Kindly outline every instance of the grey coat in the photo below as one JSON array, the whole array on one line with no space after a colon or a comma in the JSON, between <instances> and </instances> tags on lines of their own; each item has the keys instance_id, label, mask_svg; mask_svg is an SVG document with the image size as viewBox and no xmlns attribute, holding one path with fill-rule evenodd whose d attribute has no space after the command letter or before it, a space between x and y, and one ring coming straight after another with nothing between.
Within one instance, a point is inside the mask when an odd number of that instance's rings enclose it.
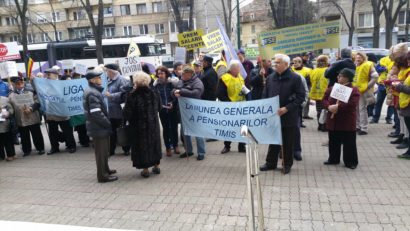
<instances>
[{"instance_id":1,"label":"grey coat","mask_svg":"<svg viewBox=\"0 0 410 231\"><path fill-rule=\"evenodd\" d=\"M86 117L86 122L87 134L91 137L107 137L111 134L112 130L106 107L102 93L102 87L92 84L91 83L89 88L84 91L83 101L84 113Z\"/></svg>"},{"instance_id":2,"label":"grey coat","mask_svg":"<svg viewBox=\"0 0 410 231\"><path fill-rule=\"evenodd\" d=\"M112 80L109 80L107 86L107 90L110 94L111 95L108 99L108 114L110 119L121 119L123 118L123 114L121 104L124 103L124 97L121 96L127 91L123 90L129 85L129 81L124 78L124 77L120 75L119 75Z\"/></svg>"},{"instance_id":3,"label":"grey coat","mask_svg":"<svg viewBox=\"0 0 410 231\"><path fill-rule=\"evenodd\" d=\"M186 81L180 80L178 83L176 88L172 91L172 95L174 95L174 91L176 90L180 90L180 95L183 97L200 99L204 91L204 86L202 82L198 77L194 76L192 78Z\"/></svg>"},{"instance_id":4,"label":"grey coat","mask_svg":"<svg viewBox=\"0 0 410 231\"><path fill-rule=\"evenodd\" d=\"M23 92L19 93L16 91L12 92L9 96L10 102L14 109L15 119L17 126L22 127L30 126L31 125L39 124L41 120L40 115L38 110L40 106L37 96L32 93L34 92L24 89ZM24 113L23 110L24 105L31 108L33 112L29 113ZM25 98L29 99L29 103L24 103L25 100L21 100L21 96L25 96Z\"/></svg>"},{"instance_id":5,"label":"grey coat","mask_svg":"<svg viewBox=\"0 0 410 231\"><path fill-rule=\"evenodd\" d=\"M10 119L13 115L14 114L14 110L11 104L10 103L9 99L6 97L0 96L0 110L5 109L9 112L9 117L5 119L7 120L5 121L0 121L0 133L5 133L9 131L10 131Z\"/></svg>"}]
</instances>

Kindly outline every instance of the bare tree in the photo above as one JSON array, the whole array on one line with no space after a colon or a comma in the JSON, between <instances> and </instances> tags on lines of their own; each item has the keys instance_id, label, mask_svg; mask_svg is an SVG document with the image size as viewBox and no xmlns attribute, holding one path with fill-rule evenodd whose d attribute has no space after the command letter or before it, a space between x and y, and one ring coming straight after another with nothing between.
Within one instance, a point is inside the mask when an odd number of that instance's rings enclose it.
<instances>
[{"instance_id":1,"label":"bare tree","mask_svg":"<svg viewBox=\"0 0 410 231\"><path fill-rule=\"evenodd\" d=\"M232 7L232 0L221 0L222 7L223 9L223 13L225 25L226 31L228 38L232 37L231 36L232 28L231 29L232 23L232 16L233 12Z\"/></svg>"},{"instance_id":2,"label":"bare tree","mask_svg":"<svg viewBox=\"0 0 410 231\"><path fill-rule=\"evenodd\" d=\"M314 3L308 0L295 0L291 1L283 0L269 0L269 4L272 12L272 17L274 21L276 28L283 28L285 27L301 25L313 22L315 18L315 8Z\"/></svg>"},{"instance_id":3,"label":"bare tree","mask_svg":"<svg viewBox=\"0 0 410 231\"><path fill-rule=\"evenodd\" d=\"M323 3L329 3L331 4L338 10L346 24L348 28L349 33L348 38L348 46L352 46L353 42L353 34L355 30L355 16L354 18L356 6L358 0L352 0L351 3L352 4L351 6L350 19L348 19L347 13L341 5L335 0L329 0L327 1L323 1Z\"/></svg>"},{"instance_id":4,"label":"bare tree","mask_svg":"<svg viewBox=\"0 0 410 231\"><path fill-rule=\"evenodd\" d=\"M98 10L97 23L95 22L92 9L92 5L90 4L90 0L80 0L83 7L84 7L87 14L93 34L95 42L96 48L96 52L98 64L102 64L104 63L103 50L102 48L103 26L104 19L103 14L103 0L98 0Z\"/></svg>"},{"instance_id":5,"label":"bare tree","mask_svg":"<svg viewBox=\"0 0 410 231\"><path fill-rule=\"evenodd\" d=\"M399 13L402 8L407 2L407 0L381 0L384 8L384 13L386 24L386 48L389 49L392 45L392 31L394 27ZM396 3L396 4L393 3L397 2Z\"/></svg>"},{"instance_id":6,"label":"bare tree","mask_svg":"<svg viewBox=\"0 0 410 231\"><path fill-rule=\"evenodd\" d=\"M383 3L382 5L382 0L370 0L372 5L373 17L373 27L374 25L373 32L373 47L377 48L379 47L380 33L380 17L384 10Z\"/></svg>"},{"instance_id":7,"label":"bare tree","mask_svg":"<svg viewBox=\"0 0 410 231\"><path fill-rule=\"evenodd\" d=\"M46 24L50 25L53 29L55 39L58 43L59 40L57 28L57 19L56 12L53 5L53 0L49 0L48 2L49 2L51 10L51 20L48 19L48 18L41 14L37 12L33 11L29 11L29 13L33 13L37 17L42 19ZM45 34L50 41L53 41L54 39L51 38L47 32L43 29L42 25L38 23L30 18L27 19L30 20L31 24L35 26L38 29L44 34Z\"/></svg>"},{"instance_id":8,"label":"bare tree","mask_svg":"<svg viewBox=\"0 0 410 231\"><path fill-rule=\"evenodd\" d=\"M23 55L22 59L24 60L26 72L27 74L27 68L28 59L26 55L28 52L27 29L28 31L26 12L27 14L28 6L28 0L14 0L15 5L17 10L18 17L20 20L21 26L20 24L21 34L21 43L23 47Z\"/></svg>"}]
</instances>

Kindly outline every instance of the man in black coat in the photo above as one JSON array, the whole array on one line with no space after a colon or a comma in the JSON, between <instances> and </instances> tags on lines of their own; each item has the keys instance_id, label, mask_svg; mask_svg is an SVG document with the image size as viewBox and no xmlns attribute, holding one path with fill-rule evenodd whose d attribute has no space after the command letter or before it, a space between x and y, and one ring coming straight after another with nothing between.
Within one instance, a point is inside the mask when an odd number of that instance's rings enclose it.
<instances>
[{"instance_id":1,"label":"man in black coat","mask_svg":"<svg viewBox=\"0 0 410 231\"><path fill-rule=\"evenodd\" d=\"M281 54L277 54L274 61L275 67L275 72L269 76L266 81L266 86L261 97L267 98L279 96L279 101L280 107L277 113L280 117L281 121L282 141L282 156L284 163L283 173L288 174L293 164L294 148L294 137L299 118L298 112L299 108L305 99L305 91L300 77L289 68L290 60L289 56ZM265 171L272 170L277 168L278 157L281 150L281 145L270 145L269 147L265 165L260 167L260 171Z\"/></svg>"},{"instance_id":2,"label":"man in black coat","mask_svg":"<svg viewBox=\"0 0 410 231\"><path fill-rule=\"evenodd\" d=\"M354 70L356 69L356 67L352 59L352 52L350 48L345 48L340 51L341 58L342 59L334 63L327 69L325 73L325 77L329 79L329 86L333 86L337 81L337 77L342 69L347 68Z\"/></svg>"},{"instance_id":3,"label":"man in black coat","mask_svg":"<svg viewBox=\"0 0 410 231\"><path fill-rule=\"evenodd\" d=\"M270 60L264 59L263 58L251 72L249 77L248 75L249 80L249 84L251 88L251 99L254 100L260 99L262 98L262 94L265 84L267 76L271 75L274 72L272 68L271 69L271 64Z\"/></svg>"},{"instance_id":4,"label":"man in black coat","mask_svg":"<svg viewBox=\"0 0 410 231\"><path fill-rule=\"evenodd\" d=\"M203 72L200 78L204 86L204 91L201 98L204 100L216 101L217 96L218 75L212 66L213 60L213 58L209 56L205 55L203 59L202 65L203 67Z\"/></svg>"}]
</instances>

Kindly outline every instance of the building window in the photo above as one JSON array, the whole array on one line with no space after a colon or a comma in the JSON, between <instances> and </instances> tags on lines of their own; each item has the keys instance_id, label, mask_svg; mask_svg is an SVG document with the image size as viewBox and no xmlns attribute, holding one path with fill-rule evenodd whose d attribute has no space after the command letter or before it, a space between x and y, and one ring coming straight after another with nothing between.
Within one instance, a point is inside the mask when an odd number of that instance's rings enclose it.
<instances>
[{"instance_id":1,"label":"building window","mask_svg":"<svg viewBox=\"0 0 410 231\"><path fill-rule=\"evenodd\" d=\"M165 33L164 24L155 24L155 28L156 34L163 34Z\"/></svg>"},{"instance_id":2,"label":"building window","mask_svg":"<svg viewBox=\"0 0 410 231\"><path fill-rule=\"evenodd\" d=\"M359 26L357 27L362 28L373 27L373 15L370 11L369 13L359 13Z\"/></svg>"},{"instance_id":3,"label":"building window","mask_svg":"<svg viewBox=\"0 0 410 231\"><path fill-rule=\"evenodd\" d=\"M104 16L113 16L113 12L112 7L105 7L104 6L103 11Z\"/></svg>"},{"instance_id":4,"label":"building window","mask_svg":"<svg viewBox=\"0 0 410 231\"><path fill-rule=\"evenodd\" d=\"M62 41L63 39L63 32L59 31L58 30L56 35L55 33L55 37L57 34L57 38L54 39L57 41Z\"/></svg>"},{"instance_id":5,"label":"building window","mask_svg":"<svg viewBox=\"0 0 410 231\"><path fill-rule=\"evenodd\" d=\"M121 15L130 15L130 5L120 5Z\"/></svg>"},{"instance_id":6,"label":"building window","mask_svg":"<svg viewBox=\"0 0 410 231\"><path fill-rule=\"evenodd\" d=\"M43 42L49 42L50 40L48 36L48 33L41 33L41 37Z\"/></svg>"},{"instance_id":7,"label":"building window","mask_svg":"<svg viewBox=\"0 0 410 231\"><path fill-rule=\"evenodd\" d=\"M253 20L254 20L255 16L254 13L251 13L250 15L250 19Z\"/></svg>"},{"instance_id":8,"label":"building window","mask_svg":"<svg viewBox=\"0 0 410 231\"><path fill-rule=\"evenodd\" d=\"M162 2L153 2L152 5L152 11L155 13L163 12L163 9Z\"/></svg>"},{"instance_id":9,"label":"building window","mask_svg":"<svg viewBox=\"0 0 410 231\"><path fill-rule=\"evenodd\" d=\"M78 10L80 11L74 11L73 14L73 18L75 21L80 20L84 20L86 16L86 13L82 11Z\"/></svg>"},{"instance_id":10,"label":"building window","mask_svg":"<svg viewBox=\"0 0 410 231\"><path fill-rule=\"evenodd\" d=\"M60 12L52 12L51 14L51 18L53 22L60 22L61 20L60 16Z\"/></svg>"},{"instance_id":11,"label":"building window","mask_svg":"<svg viewBox=\"0 0 410 231\"><path fill-rule=\"evenodd\" d=\"M255 33L256 31L256 27L257 26L253 25L251 27L251 33Z\"/></svg>"},{"instance_id":12,"label":"building window","mask_svg":"<svg viewBox=\"0 0 410 231\"><path fill-rule=\"evenodd\" d=\"M11 26L12 25L16 25L17 23L16 19L11 17L7 17L5 18L6 22L6 25Z\"/></svg>"},{"instance_id":13,"label":"building window","mask_svg":"<svg viewBox=\"0 0 410 231\"><path fill-rule=\"evenodd\" d=\"M170 24L170 29L171 33L175 33L178 32L178 28L176 26L175 21L171 21ZM183 20L182 30L185 31L187 31L189 26L189 20Z\"/></svg>"},{"instance_id":14,"label":"building window","mask_svg":"<svg viewBox=\"0 0 410 231\"><path fill-rule=\"evenodd\" d=\"M148 34L148 25L146 24L142 24L144 25L139 25L139 34L143 35Z\"/></svg>"},{"instance_id":15,"label":"building window","mask_svg":"<svg viewBox=\"0 0 410 231\"><path fill-rule=\"evenodd\" d=\"M132 31L132 26L124 26L123 28L123 32L124 36L131 36L133 34Z\"/></svg>"},{"instance_id":16,"label":"building window","mask_svg":"<svg viewBox=\"0 0 410 231\"><path fill-rule=\"evenodd\" d=\"M90 28L82 28L78 29L74 29L73 31L74 33L74 37L77 39L79 39L87 37L88 34L89 36L90 32Z\"/></svg>"},{"instance_id":17,"label":"building window","mask_svg":"<svg viewBox=\"0 0 410 231\"><path fill-rule=\"evenodd\" d=\"M147 12L146 4L145 3L143 4L136 4L137 12L137 14L146 14Z\"/></svg>"},{"instance_id":18,"label":"building window","mask_svg":"<svg viewBox=\"0 0 410 231\"><path fill-rule=\"evenodd\" d=\"M252 44L256 44L256 39L252 39Z\"/></svg>"},{"instance_id":19,"label":"building window","mask_svg":"<svg viewBox=\"0 0 410 231\"><path fill-rule=\"evenodd\" d=\"M399 11L398 20L398 24L401 25L405 25L406 23L408 24L410 23L410 19L409 15L410 11L406 13L405 11L401 11L400 13Z\"/></svg>"},{"instance_id":20,"label":"building window","mask_svg":"<svg viewBox=\"0 0 410 231\"><path fill-rule=\"evenodd\" d=\"M18 35L12 35L14 36L10 36L10 42L19 42L20 40L20 36Z\"/></svg>"},{"instance_id":21,"label":"building window","mask_svg":"<svg viewBox=\"0 0 410 231\"><path fill-rule=\"evenodd\" d=\"M31 34L27 34L27 42L30 43L34 43L35 41L33 34L29 33Z\"/></svg>"},{"instance_id":22,"label":"building window","mask_svg":"<svg viewBox=\"0 0 410 231\"><path fill-rule=\"evenodd\" d=\"M113 27L105 27L104 30L104 36L107 37L114 37L115 35L115 28Z\"/></svg>"},{"instance_id":23,"label":"building window","mask_svg":"<svg viewBox=\"0 0 410 231\"><path fill-rule=\"evenodd\" d=\"M37 17L37 21L36 19L37 23L41 24L49 22L48 21L46 18L46 16L42 14L38 14Z\"/></svg>"}]
</instances>

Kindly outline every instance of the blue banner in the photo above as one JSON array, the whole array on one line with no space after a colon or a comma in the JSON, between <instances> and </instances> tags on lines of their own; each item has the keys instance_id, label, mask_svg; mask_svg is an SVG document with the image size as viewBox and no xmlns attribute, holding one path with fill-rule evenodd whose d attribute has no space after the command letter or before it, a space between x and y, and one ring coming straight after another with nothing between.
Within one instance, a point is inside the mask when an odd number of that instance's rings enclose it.
<instances>
[{"instance_id":1,"label":"blue banner","mask_svg":"<svg viewBox=\"0 0 410 231\"><path fill-rule=\"evenodd\" d=\"M242 142L246 142L246 138L241 137L240 131L242 126L246 125L260 144L282 144L280 117L276 114L279 108L279 101L278 97L252 101L232 102L225 102L209 101L179 97L179 104L183 128L186 135L199 137L210 138L227 141Z\"/></svg>"},{"instance_id":2,"label":"blue banner","mask_svg":"<svg viewBox=\"0 0 410 231\"><path fill-rule=\"evenodd\" d=\"M35 86L40 102L42 111L46 112L47 114L61 116L72 116L76 115L83 114L83 94L85 89L88 88L88 83L86 79L64 80L52 80L41 78L34 78L34 82Z\"/></svg>"}]
</instances>

